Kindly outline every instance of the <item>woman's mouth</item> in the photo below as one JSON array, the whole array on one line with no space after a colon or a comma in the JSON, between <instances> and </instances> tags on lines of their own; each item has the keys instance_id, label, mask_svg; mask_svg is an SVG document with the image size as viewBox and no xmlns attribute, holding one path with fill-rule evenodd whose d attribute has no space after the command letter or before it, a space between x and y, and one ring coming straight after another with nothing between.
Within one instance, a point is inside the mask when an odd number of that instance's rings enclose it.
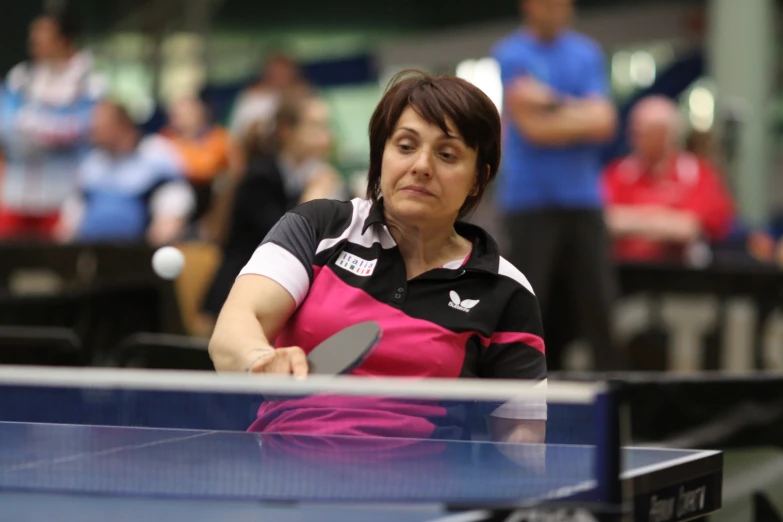
<instances>
[{"instance_id":1,"label":"woman's mouth","mask_svg":"<svg viewBox=\"0 0 783 522\"><path fill-rule=\"evenodd\" d=\"M402 188L401 190L407 192L421 195L426 196L435 196L431 192L424 188L420 186L411 185Z\"/></svg>"}]
</instances>

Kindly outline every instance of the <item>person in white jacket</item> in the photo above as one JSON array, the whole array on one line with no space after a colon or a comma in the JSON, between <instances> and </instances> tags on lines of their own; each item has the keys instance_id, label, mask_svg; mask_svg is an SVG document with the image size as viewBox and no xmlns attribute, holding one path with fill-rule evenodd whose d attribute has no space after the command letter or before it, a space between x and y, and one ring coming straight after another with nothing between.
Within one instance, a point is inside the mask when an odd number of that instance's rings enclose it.
<instances>
[{"instance_id":1,"label":"person in white jacket","mask_svg":"<svg viewBox=\"0 0 783 522\"><path fill-rule=\"evenodd\" d=\"M92 114L95 105L106 93L107 81L95 72L92 56L87 51L80 51L77 44L78 26L66 13L42 14L31 23L29 37L30 60L19 64L10 71L0 93L0 142L6 161L4 174L0 183L0 239L15 237L52 237L63 203L75 186L78 167L88 149Z\"/></svg>"}]
</instances>

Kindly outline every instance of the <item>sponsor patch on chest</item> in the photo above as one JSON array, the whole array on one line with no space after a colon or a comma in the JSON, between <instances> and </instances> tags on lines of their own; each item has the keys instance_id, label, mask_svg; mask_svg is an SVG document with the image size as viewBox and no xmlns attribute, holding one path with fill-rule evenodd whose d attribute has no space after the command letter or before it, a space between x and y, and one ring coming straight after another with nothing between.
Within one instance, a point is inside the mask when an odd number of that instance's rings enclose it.
<instances>
[{"instance_id":1,"label":"sponsor patch on chest","mask_svg":"<svg viewBox=\"0 0 783 522\"><path fill-rule=\"evenodd\" d=\"M341 252L335 264L335 265L359 276L366 277L370 276L374 271L377 264L377 259L371 260L367 260L346 252Z\"/></svg>"}]
</instances>

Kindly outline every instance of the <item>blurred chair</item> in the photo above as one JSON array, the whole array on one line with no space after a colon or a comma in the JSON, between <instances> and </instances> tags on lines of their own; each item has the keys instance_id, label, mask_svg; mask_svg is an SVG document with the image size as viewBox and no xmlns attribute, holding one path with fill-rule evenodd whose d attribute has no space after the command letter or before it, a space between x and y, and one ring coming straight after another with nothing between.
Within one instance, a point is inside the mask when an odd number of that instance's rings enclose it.
<instances>
[{"instance_id":1,"label":"blurred chair","mask_svg":"<svg viewBox=\"0 0 783 522\"><path fill-rule=\"evenodd\" d=\"M14 296L0 293L0 325L7 326L42 327L50 327L71 328L79 332L79 325L83 323L83 311L85 300L81 293L69 291L52 295L28 295Z\"/></svg>"},{"instance_id":2,"label":"blurred chair","mask_svg":"<svg viewBox=\"0 0 783 522\"><path fill-rule=\"evenodd\" d=\"M137 333L128 337L121 342L112 350L104 364L128 368L167 369L172 370L215 370L208 352L208 340L179 335L146 333Z\"/></svg>"},{"instance_id":3,"label":"blurred chair","mask_svg":"<svg viewBox=\"0 0 783 522\"><path fill-rule=\"evenodd\" d=\"M204 296L220 263L222 254L220 249L216 244L200 242L189 242L176 245L184 255L185 261L184 267L182 272L175 281L175 286L180 313L185 331L190 335L199 336L208 336L211 332L202 331L198 318Z\"/></svg>"},{"instance_id":4,"label":"blurred chair","mask_svg":"<svg viewBox=\"0 0 783 522\"><path fill-rule=\"evenodd\" d=\"M81 346L81 341L74 331L68 328L35 326L0 326L0 364L13 365L70 366L80 366L84 364L84 358Z\"/></svg>"},{"instance_id":5,"label":"blurred chair","mask_svg":"<svg viewBox=\"0 0 783 522\"><path fill-rule=\"evenodd\" d=\"M100 365L114 347L133 334L140 332L149 332L175 334L182 334L180 329L168 329L162 318L164 303L161 298L161 290L157 281L140 281L135 283L111 284L96 285L85 293L85 304L83 314L85 326L81 331L86 351L92 364Z\"/></svg>"},{"instance_id":6,"label":"blurred chair","mask_svg":"<svg viewBox=\"0 0 783 522\"><path fill-rule=\"evenodd\" d=\"M26 282L37 277L46 279L51 283L58 279L56 287L74 288L82 285L89 276L89 270L91 263L90 252L75 245L54 245L50 243L38 242L5 242L0 245L0 293L13 293L24 292L25 288L13 288L17 286L27 287Z\"/></svg>"}]
</instances>

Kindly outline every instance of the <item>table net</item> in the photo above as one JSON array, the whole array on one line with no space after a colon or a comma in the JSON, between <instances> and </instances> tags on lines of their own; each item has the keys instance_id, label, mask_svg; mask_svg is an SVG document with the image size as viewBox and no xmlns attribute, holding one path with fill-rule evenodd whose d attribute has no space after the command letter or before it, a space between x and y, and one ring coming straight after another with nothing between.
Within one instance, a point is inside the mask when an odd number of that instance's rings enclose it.
<instances>
[{"instance_id":1,"label":"table net","mask_svg":"<svg viewBox=\"0 0 783 522\"><path fill-rule=\"evenodd\" d=\"M505 506L582 503L607 504L615 501L619 444L616 406L606 385L594 383L388 379L313 376L303 380L282 377L88 368L76 369L0 367L0 492L237 502L361 504L407 503L447 510Z\"/></svg>"}]
</instances>

